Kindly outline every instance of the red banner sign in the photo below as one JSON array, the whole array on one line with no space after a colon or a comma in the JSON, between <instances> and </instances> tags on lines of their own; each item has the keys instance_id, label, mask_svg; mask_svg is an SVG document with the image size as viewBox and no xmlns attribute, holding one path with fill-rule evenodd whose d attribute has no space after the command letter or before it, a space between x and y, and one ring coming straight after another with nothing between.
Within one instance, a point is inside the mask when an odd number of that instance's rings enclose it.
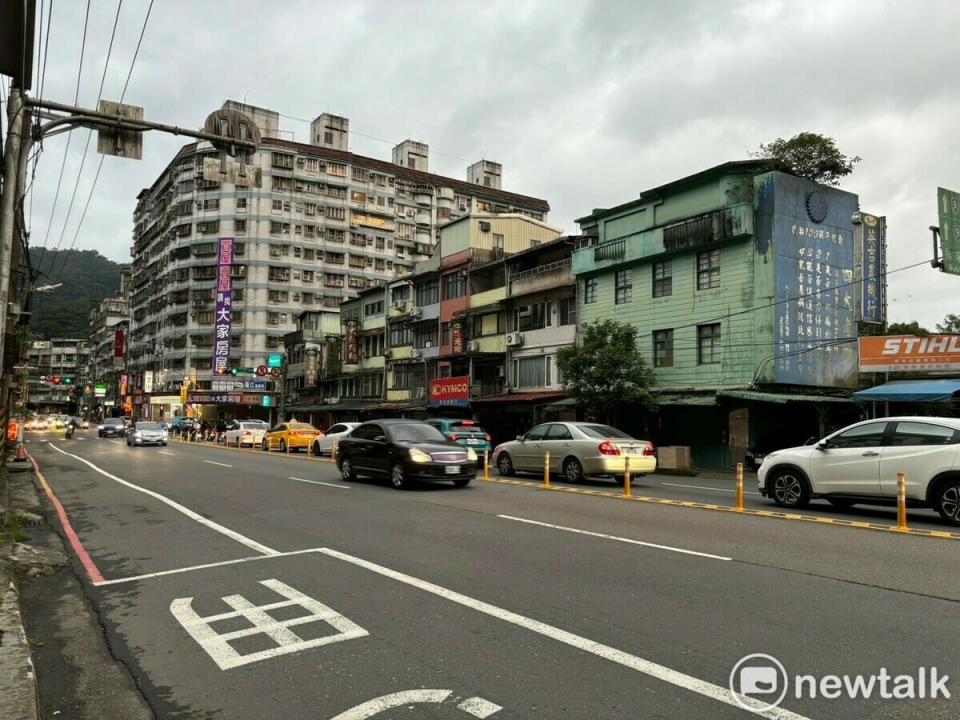
<instances>
[{"instance_id":1,"label":"red banner sign","mask_svg":"<svg viewBox=\"0 0 960 720\"><path fill-rule=\"evenodd\" d=\"M114 350L114 358L120 358L124 357L125 335L123 329L118 329L115 331Z\"/></svg>"},{"instance_id":2,"label":"red banner sign","mask_svg":"<svg viewBox=\"0 0 960 720\"><path fill-rule=\"evenodd\" d=\"M433 379L430 384L430 404L434 406L441 405L468 405L470 397L470 388L468 376Z\"/></svg>"}]
</instances>

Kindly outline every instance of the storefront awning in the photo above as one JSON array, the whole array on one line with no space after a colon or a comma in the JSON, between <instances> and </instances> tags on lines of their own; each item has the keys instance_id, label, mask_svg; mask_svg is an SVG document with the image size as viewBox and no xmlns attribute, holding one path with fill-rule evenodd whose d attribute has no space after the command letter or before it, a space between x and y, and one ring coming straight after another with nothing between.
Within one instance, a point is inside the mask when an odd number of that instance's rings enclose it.
<instances>
[{"instance_id":1,"label":"storefront awning","mask_svg":"<svg viewBox=\"0 0 960 720\"><path fill-rule=\"evenodd\" d=\"M784 404L793 402L812 403L816 404L825 403L837 403L848 404L853 402L853 398L823 395L779 393L745 390L722 390L717 392L717 398L728 398L760 402L766 402L778 404Z\"/></svg>"},{"instance_id":2,"label":"storefront awning","mask_svg":"<svg viewBox=\"0 0 960 720\"><path fill-rule=\"evenodd\" d=\"M859 401L941 403L949 403L960 400L960 379L927 379L923 380L912 380L894 381L854 393L855 398Z\"/></svg>"},{"instance_id":3,"label":"storefront awning","mask_svg":"<svg viewBox=\"0 0 960 720\"><path fill-rule=\"evenodd\" d=\"M471 404L499 403L523 403L552 402L564 399L566 394L561 391L543 391L535 392L527 392L511 393L486 397L482 398L471 399Z\"/></svg>"},{"instance_id":4,"label":"storefront awning","mask_svg":"<svg viewBox=\"0 0 960 720\"><path fill-rule=\"evenodd\" d=\"M716 406L716 393L697 394L670 392L658 392L654 394L654 398L658 405L663 406Z\"/></svg>"}]
</instances>

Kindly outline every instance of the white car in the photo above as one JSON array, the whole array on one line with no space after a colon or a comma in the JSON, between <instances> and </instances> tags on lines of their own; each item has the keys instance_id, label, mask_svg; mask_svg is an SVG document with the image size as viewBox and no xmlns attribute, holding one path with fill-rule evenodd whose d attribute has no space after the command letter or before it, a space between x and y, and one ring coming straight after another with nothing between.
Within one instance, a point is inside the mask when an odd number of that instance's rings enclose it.
<instances>
[{"instance_id":1,"label":"white car","mask_svg":"<svg viewBox=\"0 0 960 720\"><path fill-rule=\"evenodd\" d=\"M759 491L784 508L802 508L813 498L824 498L836 506L845 508L857 503L886 505L896 503L898 472L906 472L906 492L908 505L934 507L949 524L960 525L960 418L928 417L889 417L856 423L828 436L815 444L775 451L766 455L757 473Z\"/></svg>"},{"instance_id":2,"label":"white car","mask_svg":"<svg viewBox=\"0 0 960 720\"><path fill-rule=\"evenodd\" d=\"M334 442L338 441L349 434L355 428L362 424L358 422L342 422L332 425L323 436L319 437L314 441L312 451L315 456L326 454L332 454L332 447Z\"/></svg>"},{"instance_id":3,"label":"white car","mask_svg":"<svg viewBox=\"0 0 960 720\"><path fill-rule=\"evenodd\" d=\"M262 441L264 435L269 428L267 424L261 421L255 420L233 420L228 423L225 435L225 445L239 447L244 446L259 446Z\"/></svg>"}]
</instances>

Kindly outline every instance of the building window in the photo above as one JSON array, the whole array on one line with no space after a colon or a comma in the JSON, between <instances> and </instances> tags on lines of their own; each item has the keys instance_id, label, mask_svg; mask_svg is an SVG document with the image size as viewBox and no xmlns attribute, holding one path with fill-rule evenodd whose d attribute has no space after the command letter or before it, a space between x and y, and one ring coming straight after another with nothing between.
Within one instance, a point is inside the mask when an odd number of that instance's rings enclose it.
<instances>
[{"instance_id":1,"label":"building window","mask_svg":"<svg viewBox=\"0 0 960 720\"><path fill-rule=\"evenodd\" d=\"M519 306L514 312L514 329L520 331L527 331L543 329L552 326L552 303L548 302Z\"/></svg>"},{"instance_id":2,"label":"building window","mask_svg":"<svg viewBox=\"0 0 960 720\"><path fill-rule=\"evenodd\" d=\"M514 383L517 388L540 388L547 387L553 384L555 356L537 356L514 360Z\"/></svg>"},{"instance_id":3,"label":"building window","mask_svg":"<svg viewBox=\"0 0 960 720\"><path fill-rule=\"evenodd\" d=\"M721 359L721 327L719 323L714 324L697 326L698 341L698 364L713 364L720 363Z\"/></svg>"},{"instance_id":4,"label":"building window","mask_svg":"<svg viewBox=\"0 0 960 720\"><path fill-rule=\"evenodd\" d=\"M402 322L390 323L389 330L389 343L390 347L395 347L408 346L413 344L413 331L409 324Z\"/></svg>"},{"instance_id":5,"label":"building window","mask_svg":"<svg viewBox=\"0 0 960 720\"><path fill-rule=\"evenodd\" d=\"M597 299L598 285L598 280L595 278L584 279L583 288L583 300L584 304L591 304L596 303Z\"/></svg>"},{"instance_id":6,"label":"building window","mask_svg":"<svg viewBox=\"0 0 960 720\"><path fill-rule=\"evenodd\" d=\"M247 230L247 221L244 219L234 219L234 230L236 234L246 234Z\"/></svg>"},{"instance_id":7,"label":"building window","mask_svg":"<svg viewBox=\"0 0 960 720\"><path fill-rule=\"evenodd\" d=\"M653 263L653 298L672 296L672 259Z\"/></svg>"},{"instance_id":8,"label":"building window","mask_svg":"<svg viewBox=\"0 0 960 720\"><path fill-rule=\"evenodd\" d=\"M364 315L367 317L375 315L382 315L384 311L384 300L375 302L364 305Z\"/></svg>"},{"instance_id":9,"label":"building window","mask_svg":"<svg viewBox=\"0 0 960 720\"><path fill-rule=\"evenodd\" d=\"M561 298L558 302L558 326L572 325L576 325L576 301L575 297L569 297L567 298Z\"/></svg>"},{"instance_id":10,"label":"building window","mask_svg":"<svg viewBox=\"0 0 960 720\"><path fill-rule=\"evenodd\" d=\"M697 289L700 290L718 288L720 287L720 249L697 253Z\"/></svg>"},{"instance_id":11,"label":"building window","mask_svg":"<svg viewBox=\"0 0 960 720\"><path fill-rule=\"evenodd\" d=\"M504 247L504 235L495 233L493 235L493 247L496 251L497 249L502 250Z\"/></svg>"},{"instance_id":12,"label":"building window","mask_svg":"<svg viewBox=\"0 0 960 720\"><path fill-rule=\"evenodd\" d=\"M674 334L672 329L654 331L653 335L654 345L654 367L673 367L673 336Z\"/></svg>"},{"instance_id":13,"label":"building window","mask_svg":"<svg viewBox=\"0 0 960 720\"><path fill-rule=\"evenodd\" d=\"M239 212L245 212L247 209L247 198L243 197L238 197L236 200L236 210Z\"/></svg>"},{"instance_id":14,"label":"building window","mask_svg":"<svg viewBox=\"0 0 960 720\"><path fill-rule=\"evenodd\" d=\"M415 290L415 299L417 307L421 307L435 304L439 302L439 281L436 277L416 283Z\"/></svg>"},{"instance_id":15,"label":"building window","mask_svg":"<svg viewBox=\"0 0 960 720\"><path fill-rule=\"evenodd\" d=\"M616 272L615 277L615 304L623 304L631 302L632 298L632 270L624 270Z\"/></svg>"},{"instance_id":16,"label":"building window","mask_svg":"<svg viewBox=\"0 0 960 720\"><path fill-rule=\"evenodd\" d=\"M443 276L443 299L448 300L466 296L466 285L467 279L465 271L458 271L453 273Z\"/></svg>"}]
</instances>

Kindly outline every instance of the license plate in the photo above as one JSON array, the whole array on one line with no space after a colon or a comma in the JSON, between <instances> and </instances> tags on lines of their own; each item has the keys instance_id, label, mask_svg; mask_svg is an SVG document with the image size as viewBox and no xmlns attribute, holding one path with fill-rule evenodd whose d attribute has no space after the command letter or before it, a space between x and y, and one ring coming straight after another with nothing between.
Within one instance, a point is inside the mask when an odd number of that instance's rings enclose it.
<instances>
[{"instance_id":1,"label":"license plate","mask_svg":"<svg viewBox=\"0 0 960 720\"><path fill-rule=\"evenodd\" d=\"M479 439L468 439L466 444L473 445L478 445L483 443L483 441Z\"/></svg>"},{"instance_id":2,"label":"license plate","mask_svg":"<svg viewBox=\"0 0 960 720\"><path fill-rule=\"evenodd\" d=\"M445 473L449 475L456 475L460 473L460 466L456 465L445 466Z\"/></svg>"}]
</instances>

